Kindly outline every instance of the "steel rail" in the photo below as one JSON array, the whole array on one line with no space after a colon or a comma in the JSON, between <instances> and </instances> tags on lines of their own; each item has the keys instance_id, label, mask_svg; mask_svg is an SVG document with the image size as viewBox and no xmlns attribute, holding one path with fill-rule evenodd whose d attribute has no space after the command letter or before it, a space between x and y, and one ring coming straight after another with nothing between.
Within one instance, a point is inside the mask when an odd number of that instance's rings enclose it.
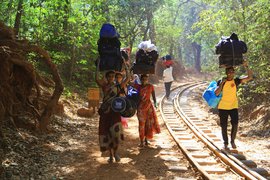
<instances>
[{"instance_id":1,"label":"steel rail","mask_svg":"<svg viewBox=\"0 0 270 180\"><path fill-rule=\"evenodd\" d=\"M184 92L189 89L197 88L197 87L202 85L202 83L194 83L192 84L184 84L180 86L173 89L172 92L178 91L177 93L177 97L173 100L173 104L174 108L177 113L177 115L181 117L181 118L198 139L200 139L215 156L219 158L225 165L230 167L232 173L236 173L240 175L246 179L254 180L257 179L266 179L257 173L252 171L251 171L240 161L233 157L230 157L233 155L229 155L225 153L216 146L212 140L207 137L207 135L192 122L189 117L183 110L181 107L180 103L180 99L183 95ZM169 132L179 147L193 166L195 166L205 179L211 179L211 175L195 160L192 155L179 141L175 133L166 120L165 113L163 112L164 100L165 96L163 96L159 105L159 109L161 113L161 115Z\"/></svg>"},{"instance_id":2,"label":"steel rail","mask_svg":"<svg viewBox=\"0 0 270 180\"><path fill-rule=\"evenodd\" d=\"M185 120L185 122L189 124L189 126L195 128L194 133L195 131L199 132L198 136L203 137L201 138L209 148L210 149L228 165L239 174L243 176L247 179L254 180L252 179L267 180L267 179L262 176L258 173L254 171L251 171L246 165L236 158L225 151L222 150L218 148L218 147L213 141L209 139L205 133L201 130L194 124L189 120L189 118L184 112L179 103L179 99L182 94L185 91L182 91L177 97L178 99L176 100L177 106L178 111L180 116ZM199 87L197 86L193 87L191 89Z\"/></svg>"}]
</instances>

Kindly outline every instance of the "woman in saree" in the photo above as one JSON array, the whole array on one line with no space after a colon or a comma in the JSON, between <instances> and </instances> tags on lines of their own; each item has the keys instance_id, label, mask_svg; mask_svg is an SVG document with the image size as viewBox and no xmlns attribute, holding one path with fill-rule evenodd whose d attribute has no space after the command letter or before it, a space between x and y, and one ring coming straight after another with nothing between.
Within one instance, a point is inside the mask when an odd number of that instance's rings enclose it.
<instances>
[{"instance_id":1,"label":"woman in saree","mask_svg":"<svg viewBox=\"0 0 270 180\"><path fill-rule=\"evenodd\" d=\"M107 162L112 163L115 158L116 163L120 161L120 157L118 154L118 147L121 140L124 140L123 130L121 122L121 117L119 113L118 112L114 112L110 107L111 100L119 94L119 88L117 88L115 81L115 72L113 71L108 71L105 75L105 79L99 79L99 60L98 62L96 76L96 82L101 89L102 89L103 95L103 101L99 111L100 118L99 119L99 131L98 129L99 139L100 151L102 152L109 151L110 155L110 156ZM122 83L121 81L120 87L124 87L129 80L128 75L127 75L125 81L124 79ZM126 67L126 71L127 73L127 69Z\"/></svg>"},{"instance_id":2,"label":"woman in saree","mask_svg":"<svg viewBox=\"0 0 270 180\"><path fill-rule=\"evenodd\" d=\"M155 110L155 109L151 101L151 95L153 100L155 107L157 107L157 104L155 94L154 86L148 82L149 76L145 74L141 74L141 84L135 84L134 87L139 91L140 99L137 110L137 115L139 123L139 134L140 142L139 147L143 147L144 145L148 146L149 144L148 140L153 138L154 133L160 133L160 128L157 116Z\"/></svg>"}]
</instances>

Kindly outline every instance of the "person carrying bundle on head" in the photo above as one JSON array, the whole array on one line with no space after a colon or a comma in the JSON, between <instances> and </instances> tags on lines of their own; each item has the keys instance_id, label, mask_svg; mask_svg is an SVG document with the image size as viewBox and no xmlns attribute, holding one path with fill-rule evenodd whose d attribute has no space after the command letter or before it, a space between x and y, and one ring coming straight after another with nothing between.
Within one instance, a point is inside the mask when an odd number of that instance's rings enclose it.
<instances>
[{"instance_id":1,"label":"person carrying bundle on head","mask_svg":"<svg viewBox=\"0 0 270 180\"><path fill-rule=\"evenodd\" d=\"M228 67L225 69L226 75L227 76L221 79L223 80L218 81L217 85L218 85L217 89L215 91L216 96L218 96L222 94L221 100L220 100L217 108L218 108L219 113L220 123L224 145L224 149L228 151L228 144L229 142L227 134L228 118L230 115L232 128L231 131L231 147L235 149L236 147L235 141L238 128L239 115L238 114L238 108L237 89L239 84L245 83L253 79L252 74L254 73L250 70L246 61L244 61L243 64L247 72L247 76L241 79L239 78L235 78L235 71L234 67Z\"/></svg>"}]
</instances>

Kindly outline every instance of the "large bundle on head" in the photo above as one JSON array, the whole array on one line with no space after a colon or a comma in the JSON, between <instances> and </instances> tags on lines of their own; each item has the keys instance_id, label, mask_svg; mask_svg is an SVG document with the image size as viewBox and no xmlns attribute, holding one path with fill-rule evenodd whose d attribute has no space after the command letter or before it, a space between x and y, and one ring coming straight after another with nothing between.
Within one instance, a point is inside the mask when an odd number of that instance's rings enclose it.
<instances>
[{"instance_id":1,"label":"large bundle on head","mask_svg":"<svg viewBox=\"0 0 270 180\"><path fill-rule=\"evenodd\" d=\"M133 67L133 73L138 74L154 74L155 72L155 65L157 61L159 55L157 49L155 45L150 42L152 41L144 41L140 43L138 47L139 48L136 54L136 60Z\"/></svg>"},{"instance_id":2,"label":"large bundle on head","mask_svg":"<svg viewBox=\"0 0 270 180\"><path fill-rule=\"evenodd\" d=\"M100 65L99 67L100 71L110 70L121 71L123 62L122 56L120 50L120 48L121 44L119 40L119 35L116 30L114 26L108 23L105 24L104 23L100 31L100 38L98 41L98 49L100 61Z\"/></svg>"},{"instance_id":3,"label":"large bundle on head","mask_svg":"<svg viewBox=\"0 0 270 180\"><path fill-rule=\"evenodd\" d=\"M220 54L219 59L219 66L221 67L225 67L241 65L243 62L243 54L247 52L247 47L245 43L243 41L239 40L237 34L233 33L230 37L222 37L220 42L216 45L216 54Z\"/></svg>"}]
</instances>

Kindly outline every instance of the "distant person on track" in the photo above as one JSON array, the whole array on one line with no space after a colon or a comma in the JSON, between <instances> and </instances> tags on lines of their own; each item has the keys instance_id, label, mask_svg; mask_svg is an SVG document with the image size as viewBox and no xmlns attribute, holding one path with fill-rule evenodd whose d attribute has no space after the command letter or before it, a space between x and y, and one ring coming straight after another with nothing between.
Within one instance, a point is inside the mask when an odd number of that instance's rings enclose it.
<instances>
[{"instance_id":1,"label":"distant person on track","mask_svg":"<svg viewBox=\"0 0 270 180\"><path fill-rule=\"evenodd\" d=\"M139 123L139 134L140 142L139 147L143 147L144 145L148 146L149 144L148 140L153 138L154 133L160 133L160 128L157 116L154 107L158 107L157 106L157 104L155 94L154 86L148 82L149 76L145 74L141 74L141 84L134 84L134 87L139 90L140 99L139 104L137 110L137 115ZM151 95L154 103L154 106L151 101Z\"/></svg>"},{"instance_id":2,"label":"distant person on track","mask_svg":"<svg viewBox=\"0 0 270 180\"><path fill-rule=\"evenodd\" d=\"M222 93L222 97L218 105L219 114L223 140L224 142L224 149L227 150L229 149L228 146L227 125L228 125L228 116L230 116L231 120L232 129L231 130L231 146L233 149L237 148L235 141L238 128L238 119L239 121L238 109L237 88L239 84L245 83L251 80L252 80L252 71L250 70L246 61L244 61L243 65L245 68L247 72L247 76L246 77L241 79L239 78L235 78L235 69L232 67L227 67L225 71L226 73L226 77L222 78L222 80L218 81L218 87L215 92L216 96Z\"/></svg>"},{"instance_id":3,"label":"distant person on track","mask_svg":"<svg viewBox=\"0 0 270 180\"><path fill-rule=\"evenodd\" d=\"M98 112L100 116L99 123L99 128L98 132L99 136L100 152L104 152L108 150L110 154L110 156L108 160L109 163L112 163L115 158L116 163L120 161L120 157L117 152L119 144L121 140L124 140L123 130L121 122L121 118L120 113L114 112L111 108L111 103L112 98L119 94L119 89L116 85L115 76L115 72L113 71L108 71L105 75L105 79L100 79L99 76L99 61L98 61L95 80L96 79L98 86L102 88L103 96L103 101L101 106ZM127 77L123 82L120 83L121 88L122 87L126 86L125 85L129 80ZM128 75L127 69L126 67L126 72Z\"/></svg>"},{"instance_id":4,"label":"distant person on track","mask_svg":"<svg viewBox=\"0 0 270 180\"><path fill-rule=\"evenodd\" d=\"M167 65L165 62L165 70L163 72L163 79L166 93L165 96L168 101L170 97L171 87L172 83L174 79L173 76L173 68L171 63L167 63ZM170 55L166 55L166 61L168 58L169 62L171 61L171 57Z\"/></svg>"}]
</instances>

